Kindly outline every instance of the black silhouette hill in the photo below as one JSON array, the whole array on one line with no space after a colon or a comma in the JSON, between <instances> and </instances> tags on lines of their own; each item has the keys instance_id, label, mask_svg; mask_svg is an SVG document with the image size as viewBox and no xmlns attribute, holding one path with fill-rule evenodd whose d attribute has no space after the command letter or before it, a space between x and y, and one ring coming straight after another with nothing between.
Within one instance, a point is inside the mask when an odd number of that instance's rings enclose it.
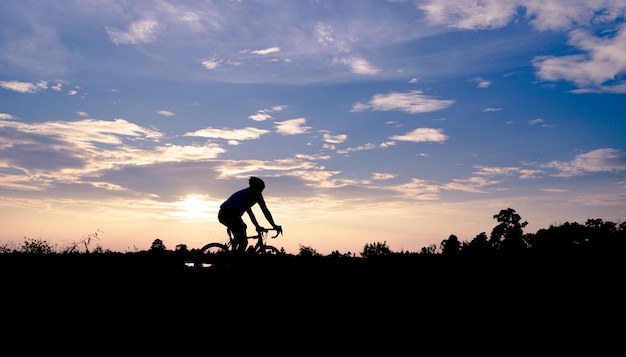
<instances>
[{"instance_id":1,"label":"black silhouette hill","mask_svg":"<svg viewBox=\"0 0 626 357\"><path fill-rule=\"evenodd\" d=\"M299 254L221 259L208 268L185 266L191 252L180 249L171 252L157 242L147 251L128 253L105 252L53 253L30 241L31 251L5 251L0 257L3 274L3 347L16 356L56 354L90 356L131 355L154 356L197 356L265 352L287 354L341 354L382 353L386 355L476 353L485 355L552 354L602 355L623 349L625 307L623 290L625 225L594 219L582 224L567 223L530 234L519 233L526 224L510 208L493 217L499 221L489 236L482 233L470 242L461 242L453 234L437 248L427 247L420 252L393 252L382 242L367 244L360 255L334 253L324 257L310 247L302 247Z\"/></svg>"}]
</instances>

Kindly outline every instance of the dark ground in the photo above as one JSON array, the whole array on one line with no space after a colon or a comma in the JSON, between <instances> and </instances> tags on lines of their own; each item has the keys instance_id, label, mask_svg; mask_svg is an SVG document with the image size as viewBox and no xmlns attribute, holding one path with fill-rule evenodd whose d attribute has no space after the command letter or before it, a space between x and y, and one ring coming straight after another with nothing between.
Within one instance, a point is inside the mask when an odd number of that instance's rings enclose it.
<instances>
[{"instance_id":1,"label":"dark ground","mask_svg":"<svg viewBox=\"0 0 626 357\"><path fill-rule=\"evenodd\" d=\"M591 355L624 354L625 328L624 262L620 259L570 258L557 261L539 258L453 260L442 257L396 257L378 260L289 257L253 260L203 269L187 268L179 261L148 256L114 257L81 255L44 257L2 256L0 260L4 283L2 290L3 323L2 346L13 356L46 356L54 354L90 356L130 355L151 356L181 356L241 354L248 352L278 352L291 355L381 353L385 355L475 353L504 356L523 354Z\"/></svg>"}]
</instances>

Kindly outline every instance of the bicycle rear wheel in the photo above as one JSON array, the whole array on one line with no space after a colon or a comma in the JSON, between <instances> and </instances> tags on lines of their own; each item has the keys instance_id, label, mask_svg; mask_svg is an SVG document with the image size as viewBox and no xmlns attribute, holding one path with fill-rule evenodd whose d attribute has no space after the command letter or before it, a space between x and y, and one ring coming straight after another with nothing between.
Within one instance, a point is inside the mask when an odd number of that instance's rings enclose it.
<instances>
[{"instance_id":1,"label":"bicycle rear wheel","mask_svg":"<svg viewBox=\"0 0 626 357\"><path fill-rule=\"evenodd\" d=\"M229 251L228 247L226 244L220 243L208 243L200 249L200 252L204 255L212 255L224 253Z\"/></svg>"}]
</instances>

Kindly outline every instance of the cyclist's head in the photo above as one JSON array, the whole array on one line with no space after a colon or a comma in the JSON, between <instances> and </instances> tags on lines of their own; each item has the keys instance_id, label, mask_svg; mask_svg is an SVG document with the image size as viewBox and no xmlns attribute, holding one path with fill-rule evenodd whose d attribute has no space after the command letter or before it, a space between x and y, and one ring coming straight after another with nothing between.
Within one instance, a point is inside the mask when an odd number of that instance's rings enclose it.
<instances>
[{"instance_id":1,"label":"cyclist's head","mask_svg":"<svg viewBox=\"0 0 626 357\"><path fill-rule=\"evenodd\" d=\"M249 183L250 187L256 190L261 191L265 188L265 184L264 181L257 177L252 176L251 178L250 176Z\"/></svg>"}]
</instances>

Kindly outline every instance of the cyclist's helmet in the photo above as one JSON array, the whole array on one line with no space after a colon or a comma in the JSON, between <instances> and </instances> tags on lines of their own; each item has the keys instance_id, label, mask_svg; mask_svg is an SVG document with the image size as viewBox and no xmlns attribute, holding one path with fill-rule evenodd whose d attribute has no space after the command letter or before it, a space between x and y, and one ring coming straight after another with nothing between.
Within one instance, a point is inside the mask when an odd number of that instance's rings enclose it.
<instances>
[{"instance_id":1,"label":"cyclist's helmet","mask_svg":"<svg viewBox=\"0 0 626 357\"><path fill-rule=\"evenodd\" d=\"M257 177L252 176L252 177L249 178L249 183L250 187L255 188L259 188L257 189L262 190L265 188L265 184L263 180Z\"/></svg>"}]
</instances>

